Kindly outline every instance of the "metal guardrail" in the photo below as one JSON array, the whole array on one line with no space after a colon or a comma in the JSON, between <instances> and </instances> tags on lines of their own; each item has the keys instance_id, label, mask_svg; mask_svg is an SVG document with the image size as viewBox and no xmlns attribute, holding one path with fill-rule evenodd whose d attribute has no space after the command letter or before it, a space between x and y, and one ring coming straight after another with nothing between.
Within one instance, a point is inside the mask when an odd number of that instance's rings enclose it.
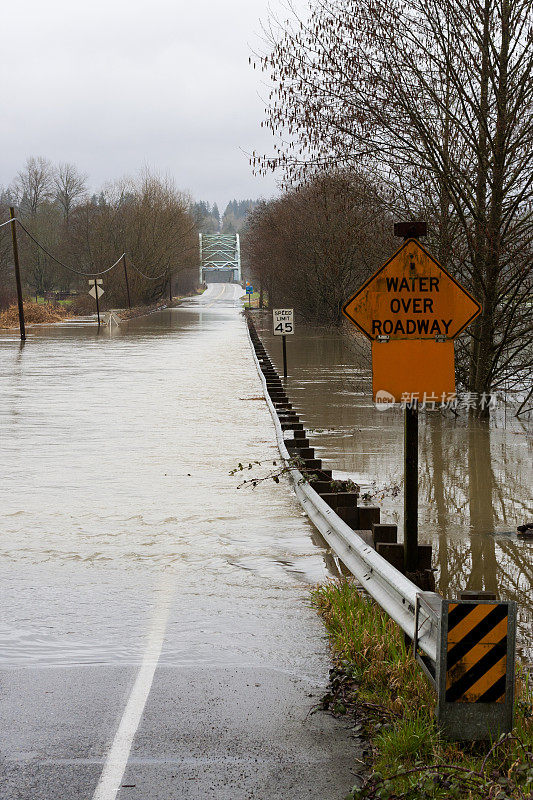
<instances>
[{"instance_id":1,"label":"metal guardrail","mask_svg":"<svg viewBox=\"0 0 533 800\"><path fill-rule=\"evenodd\" d=\"M361 586L402 629L413 642L413 656L433 683L437 698L435 712L442 730L449 738L461 740L492 739L512 730L514 702L516 604L509 601L497 601L495 595L488 597L486 592L462 593L459 600L448 600L436 593L423 591L373 549L367 541L342 520L312 487L304 475L297 469L285 444L284 433L260 362L255 351L254 342L249 327L248 334L254 360L262 385L264 395L274 423L279 451L293 482L297 497L308 516L342 562L356 578ZM266 363L272 367L267 356Z\"/></svg>"},{"instance_id":2,"label":"metal guardrail","mask_svg":"<svg viewBox=\"0 0 533 800\"><path fill-rule=\"evenodd\" d=\"M420 607L415 619L417 597L422 591L381 556L348 526L309 484L298 469L290 468L289 473L299 500L310 519L323 537L369 595L378 603L412 640L416 639L418 648L433 662L437 660L439 636L439 628L433 616ZM265 398L274 423L279 450L284 462L290 466L291 457L284 443L284 436L278 416L269 395L265 378L263 374L247 327L253 357L262 385Z\"/></svg>"}]
</instances>

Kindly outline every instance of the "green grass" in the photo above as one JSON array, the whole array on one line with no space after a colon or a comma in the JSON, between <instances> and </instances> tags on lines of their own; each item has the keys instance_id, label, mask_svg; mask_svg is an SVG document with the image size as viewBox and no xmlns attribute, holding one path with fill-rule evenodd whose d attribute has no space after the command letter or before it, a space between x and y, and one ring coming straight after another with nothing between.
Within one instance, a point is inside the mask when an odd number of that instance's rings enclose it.
<instances>
[{"instance_id":1,"label":"green grass","mask_svg":"<svg viewBox=\"0 0 533 800\"><path fill-rule=\"evenodd\" d=\"M492 743L459 743L446 741L441 735L433 713L436 698L433 689L405 644L403 632L377 605L357 591L352 582L344 580L317 586L312 592L312 602L325 623L335 664L330 691L322 704L335 713L353 713L364 720L364 729L373 747L373 772L363 789L354 789L349 798L403 798L410 800L459 798L463 800L528 800L533 797L533 691L527 678L521 671L516 688L515 727L512 735Z\"/></svg>"},{"instance_id":2,"label":"green grass","mask_svg":"<svg viewBox=\"0 0 533 800\"><path fill-rule=\"evenodd\" d=\"M65 307L71 306L74 301L74 296L70 298L62 300L45 300L43 296L39 295L36 298L35 295L29 295L28 300L32 302L37 302L37 304L44 305L49 304L55 305L59 305Z\"/></svg>"},{"instance_id":3,"label":"green grass","mask_svg":"<svg viewBox=\"0 0 533 800\"><path fill-rule=\"evenodd\" d=\"M251 298L251 308L259 308L259 300L260 294L258 291L254 291L251 295L246 295L248 294L243 293L242 298L246 308L249 306L249 298ZM266 308L267 301L267 297L265 292L263 295L263 304Z\"/></svg>"},{"instance_id":4,"label":"green grass","mask_svg":"<svg viewBox=\"0 0 533 800\"><path fill-rule=\"evenodd\" d=\"M433 738L434 733L432 720L422 713L413 717L407 717L401 726L389 723L387 728L378 730L374 737L374 745L380 754L380 759L383 764L390 764L398 760L399 753L403 762L413 764L421 758L429 759L432 755L434 743Z\"/></svg>"}]
</instances>

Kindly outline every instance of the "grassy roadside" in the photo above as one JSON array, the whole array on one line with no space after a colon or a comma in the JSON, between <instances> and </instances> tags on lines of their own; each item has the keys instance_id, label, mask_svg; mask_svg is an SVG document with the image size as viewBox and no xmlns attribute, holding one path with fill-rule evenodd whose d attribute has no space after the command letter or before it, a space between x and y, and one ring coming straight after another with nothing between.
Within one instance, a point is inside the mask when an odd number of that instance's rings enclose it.
<instances>
[{"instance_id":1,"label":"grassy roadside","mask_svg":"<svg viewBox=\"0 0 533 800\"><path fill-rule=\"evenodd\" d=\"M258 291L254 291L254 293L250 295L244 293L241 297L246 308L259 308L259 300L260 294ZM264 297L264 303L266 303L266 299Z\"/></svg>"},{"instance_id":2,"label":"grassy roadside","mask_svg":"<svg viewBox=\"0 0 533 800\"><path fill-rule=\"evenodd\" d=\"M373 751L373 772L363 789L353 789L350 798L422 800L428 799L449 800L533 800L533 688L523 674L517 680L514 733L492 743L458 743L444 741L433 716L434 695L431 685L415 662L404 642L403 632L378 606L358 592L351 581L330 581L312 590L312 603L326 625L334 662L330 690L323 700L323 707L337 714L355 714L364 734L370 739Z\"/></svg>"}]
</instances>

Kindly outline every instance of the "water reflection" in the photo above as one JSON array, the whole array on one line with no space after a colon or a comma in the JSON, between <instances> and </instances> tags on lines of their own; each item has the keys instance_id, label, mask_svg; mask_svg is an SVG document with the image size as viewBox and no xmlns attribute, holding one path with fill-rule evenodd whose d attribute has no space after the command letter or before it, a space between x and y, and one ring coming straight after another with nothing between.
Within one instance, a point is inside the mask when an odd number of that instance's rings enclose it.
<instances>
[{"instance_id":1,"label":"water reflection","mask_svg":"<svg viewBox=\"0 0 533 800\"><path fill-rule=\"evenodd\" d=\"M163 662L231 658L239 614L247 621L244 630L267 663L276 661L282 638L277 608L286 608L287 625L318 624L312 611L299 601L308 585L327 576L323 548L287 484L263 483L255 491L237 490L239 479L228 474L240 461L276 459L277 453L270 414L257 397L261 386L252 360L244 323L229 292L227 301L170 309L111 328L81 323L31 329L24 349L11 334L0 334L0 434L2 445L0 484L1 527L0 552L0 662L5 665L137 662L163 573L170 573L176 582L175 602Z\"/></svg>"},{"instance_id":2,"label":"water reflection","mask_svg":"<svg viewBox=\"0 0 533 800\"><path fill-rule=\"evenodd\" d=\"M438 411L421 413L419 440L420 540L432 542L439 591L450 598L467 589L496 591L500 597L517 600L519 606L519 644L526 658L533 661L533 543L516 538L516 526L532 519L532 431L502 409L491 423L443 415ZM362 340L347 341L337 331L300 327L288 342L289 394L310 432L319 456L332 468L372 491L382 507L382 519L403 526L403 417L399 408L378 412L371 402L371 368L368 345ZM273 360L281 365L280 342L270 334L270 315L264 314L261 333Z\"/></svg>"}]
</instances>

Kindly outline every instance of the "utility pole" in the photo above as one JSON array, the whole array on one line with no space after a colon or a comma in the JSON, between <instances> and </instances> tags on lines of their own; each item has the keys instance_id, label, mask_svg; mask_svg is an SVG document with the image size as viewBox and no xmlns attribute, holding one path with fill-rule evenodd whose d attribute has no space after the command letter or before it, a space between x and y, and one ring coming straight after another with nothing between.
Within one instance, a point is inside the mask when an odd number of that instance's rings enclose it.
<instances>
[{"instance_id":1,"label":"utility pole","mask_svg":"<svg viewBox=\"0 0 533 800\"><path fill-rule=\"evenodd\" d=\"M129 284L128 277L126 262L126 254L124 253L122 259L123 257L124 276L125 274L125 282L127 294L128 308L131 309L131 304Z\"/></svg>"},{"instance_id":2,"label":"utility pole","mask_svg":"<svg viewBox=\"0 0 533 800\"><path fill-rule=\"evenodd\" d=\"M14 262L16 283L18 306L20 337L23 342L26 338L24 312L22 293L20 271L16 226L14 207L10 207L10 212L12 239Z\"/></svg>"}]
</instances>

